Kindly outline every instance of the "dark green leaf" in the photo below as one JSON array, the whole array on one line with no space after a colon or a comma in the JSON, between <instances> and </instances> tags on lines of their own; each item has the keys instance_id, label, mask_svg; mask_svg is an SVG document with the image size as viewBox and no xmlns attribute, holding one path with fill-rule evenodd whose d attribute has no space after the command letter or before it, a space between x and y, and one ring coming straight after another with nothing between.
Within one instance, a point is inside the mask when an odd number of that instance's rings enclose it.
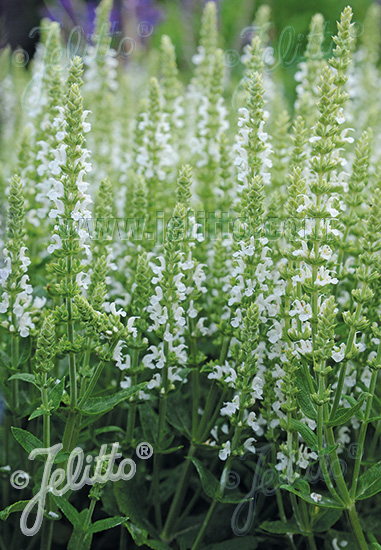
<instances>
[{"instance_id":1,"label":"dark green leaf","mask_svg":"<svg viewBox=\"0 0 381 550\"><path fill-rule=\"evenodd\" d=\"M137 546L140 546L148 544L147 543L148 531L143 528L140 527L129 521L128 520L125 524L129 532Z\"/></svg>"},{"instance_id":2,"label":"dark green leaf","mask_svg":"<svg viewBox=\"0 0 381 550\"><path fill-rule=\"evenodd\" d=\"M189 412L189 408L188 408L181 392L179 391L170 394L168 399L167 406L167 420L169 424L179 431L180 434L184 435L186 434L189 438L191 435L191 421Z\"/></svg>"},{"instance_id":3,"label":"dark green leaf","mask_svg":"<svg viewBox=\"0 0 381 550\"><path fill-rule=\"evenodd\" d=\"M51 401L53 409L52 410L54 411L58 409L60 405L65 386L65 378L62 379L62 380L51 389L48 395L49 402L50 401Z\"/></svg>"},{"instance_id":4,"label":"dark green leaf","mask_svg":"<svg viewBox=\"0 0 381 550\"><path fill-rule=\"evenodd\" d=\"M330 529L340 518L343 512L342 510L317 508L317 513L313 517L312 530L315 532L324 532Z\"/></svg>"},{"instance_id":5,"label":"dark green leaf","mask_svg":"<svg viewBox=\"0 0 381 550\"><path fill-rule=\"evenodd\" d=\"M351 396L346 395L344 398L350 405L352 407L354 407L357 403L357 401ZM364 416L364 414L362 410L360 408L355 414L356 418L361 421L363 420Z\"/></svg>"},{"instance_id":6,"label":"dark green leaf","mask_svg":"<svg viewBox=\"0 0 381 550\"><path fill-rule=\"evenodd\" d=\"M42 441L29 432L20 428L12 427L11 429L13 435L18 442L29 454L36 448L44 448ZM42 460L42 457L36 457L36 459Z\"/></svg>"},{"instance_id":7,"label":"dark green leaf","mask_svg":"<svg viewBox=\"0 0 381 550\"><path fill-rule=\"evenodd\" d=\"M381 460L363 473L360 477L358 481L358 486L356 496L356 500L363 500L371 497L381 491Z\"/></svg>"},{"instance_id":8,"label":"dark green leaf","mask_svg":"<svg viewBox=\"0 0 381 550\"><path fill-rule=\"evenodd\" d=\"M122 390L112 395L102 396L93 398L89 398L82 406L80 409L80 412L85 415L93 415L104 414L112 410L115 406L131 397L133 395L146 387L146 383L143 383L132 387L125 390Z\"/></svg>"},{"instance_id":9,"label":"dark green leaf","mask_svg":"<svg viewBox=\"0 0 381 550\"><path fill-rule=\"evenodd\" d=\"M52 496L57 505L61 510L66 517L68 519L75 529L81 530L83 526L81 522L80 514L78 512L75 507L71 504L69 502L66 498L58 496L52 494Z\"/></svg>"},{"instance_id":10,"label":"dark green leaf","mask_svg":"<svg viewBox=\"0 0 381 550\"><path fill-rule=\"evenodd\" d=\"M115 516L117 517L103 519L96 522L91 526L90 531L92 533L96 533L111 529L124 523L128 518L120 516Z\"/></svg>"},{"instance_id":11,"label":"dark green leaf","mask_svg":"<svg viewBox=\"0 0 381 550\"><path fill-rule=\"evenodd\" d=\"M75 528L68 543L67 550L91 550L92 537L92 533L85 533L82 528L81 530Z\"/></svg>"},{"instance_id":12,"label":"dark green leaf","mask_svg":"<svg viewBox=\"0 0 381 550\"><path fill-rule=\"evenodd\" d=\"M257 539L251 536L246 536L242 537L236 537L232 539L226 541L210 544L202 550L254 550L258 547L258 543Z\"/></svg>"},{"instance_id":13,"label":"dark green leaf","mask_svg":"<svg viewBox=\"0 0 381 550\"><path fill-rule=\"evenodd\" d=\"M216 495L219 488L219 482L211 472L204 467L201 461L193 457L186 457L186 459L190 460L194 465L200 477L202 487L207 496L214 499Z\"/></svg>"},{"instance_id":14,"label":"dark green leaf","mask_svg":"<svg viewBox=\"0 0 381 550\"><path fill-rule=\"evenodd\" d=\"M171 547L166 544L163 542L155 540L147 540L145 543L148 547L154 550L171 550Z\"/></svg>"},{"instance_id":15,"label":"dark green leaf","mask_svg":"<svg viewBox=\"0 0 381 550\"><path fill-rule=\"evenodd\" d=\"M311 449L315 447L317 447L318 443L317 437L316 435L307 425L300 421L293 419L291 421L291 425L303 438L305 442Z\"/></svg>"},{"instance_id":16,"label":"dark green leaf","mask_svg":"<svg viewBox=\"0 0 381 550\"><path fill-rule=\"evenodd\" d=\"M286 523L282 521L267 521L263 522L260 526L261 529L274 534L286 535L287 534L304 534L300 529L297 524L295 520L291 520Z\"/></svg>"},{"instance_id":17,"label":"dark green leaf","mask_svg":"<svg viewBox=\"0 0 381 550\"><path fill-rule=\"evenodd\" d=\"M213 499L216 498L217 493L220 484L216 477L204 467L201 461L193 457L184 457L193 463L200 477L202 487L207 496ZM220 502L227 503L232 503L236 504L250 500L240 495L235 496L229 495L230 496L219 497L216 499Z\"/></svg>"},{"instance_id":18,"label":"dark green leaf","mask_svg":"<svg viewBox=\"0 0 381 550\"><path fill-rule=\"evenodd\" d=\"M296 489L296 488L290 485L281 485L280 488L285 490L294 494L313 505L324 508L329 508L341 510L344 509L342 505L334 500L328 497L322 496L321 500L317 502L309 495Z\"/></svg>"},{"instance_id":19,"label":"dark green leaf","mask_svg":"<svg viewBox=\"0 0 381 550\"><path fill-rule=\"evenodd\" d=\"M27 500L22 500L24 501L19 501L10 505L0 512L0 519L4 521L8 518L10 514L16 512L23 511L26 506L31 501Z\"/></svg>"},{"instance_id":20,"label":"dark green leaf","mask_svg":"<svg viewBox=\"0 0 381 550\"><path fill-rule=\"evenodd\" d=\"M31 354L31 339L29 338L21 338L19 341L19 354L18 361L16 366L19 367L23 365L28 361Z\"/></svg>"},{"instance_id":21,"label":"dark green leaf","mask_svg":"<svg viewBox=\"0 0 381 550\"><path fill-rule=\"evenodd\" d=\"M21 380L25 382L33 384L35 387L39 389L39 388L35 381L35 377L33 374L27 373L17 373L13 375L7 380Z\"/></svg>"},{"instance_id":22,"label":"dark green leaf","mask_svg":"<svg viewBox=\"0 0 381 550\"><path fill-rule=\"evenodd\" d=\"M130 520L125 523L127 528L133 537L136 536L139 541L146 540L148 533L152 536L156 538L156 533L146 517L145 511L147 504L145 504L146 497L145 492L143 487L137 483L135 479L128 481L121 481L114 483L114 493L119 510ZM138 544L136 540L134 541Z\"/></svg>"},{"instance_id":23,"label":"dark green leaf","mask_svg":"<svg viewBox=\"0 0 381 550\"><path fill-rule=\"evenodd\" d=\"M317 420L317 414L316 409L311 397L311 393L306 378L300 368L296 373L296 385L299 390L297 394L297 400L301 409L305 415L309 418L313 420Z\"/></svg>"},{"instance_id":24,"label":"dark green leaf","mask_svg":"<svg viewBox=\"0 0 381 550\"><path fill-rule=\"evenodd\" d=\"M152 404L148 402L144 402L139 407L139 411L140 423L142 427L145 440L149 443L155 445L156 440L158 432L158 414L153 408Z\"/></svg>"},{"instance_id":25,"label":"dark green leaf","mask_svg":"<svg viewBox=\"0 0 381 550\"><path fill-rule=\"evenodd\" d=\"M30 416L29 415L28 421L30 421L40 416L44 415L44 410L42 407L42 405L41 405L36 409L34 410Z\"/></svg>"},{"instance_id":26,"label":"dark green leaf","mask_svg":"<svg viewBox=\"0 0 381 550\"><path fill-rule=\"evenodd\" d=\"M359 401L353 406L349 408L339 408L334 419L324 422L325 426L329 427L333 427L338 426L344 424L350 420L356 413L361 407L364 401L370 394L363 394Z\"/></svg>"}]
</instances>

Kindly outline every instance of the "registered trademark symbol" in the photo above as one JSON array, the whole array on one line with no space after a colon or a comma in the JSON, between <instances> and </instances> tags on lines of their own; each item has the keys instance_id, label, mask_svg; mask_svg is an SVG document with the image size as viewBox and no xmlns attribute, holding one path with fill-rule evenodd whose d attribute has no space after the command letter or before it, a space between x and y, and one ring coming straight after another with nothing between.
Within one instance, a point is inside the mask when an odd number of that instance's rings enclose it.
<instances>
[{"instance_id":1,"label":"registered trademark symbol","mask_svg":"<svg viewBox=\"0 0 381 550\"><path fill-rule=\"evenodd\" d=\"M136 448L136 453L138 457L138 458L143 459L145 460L150 458L153 454L153 448L150 444L146 442L141 442Z\"/></svg>"}]
</instances>

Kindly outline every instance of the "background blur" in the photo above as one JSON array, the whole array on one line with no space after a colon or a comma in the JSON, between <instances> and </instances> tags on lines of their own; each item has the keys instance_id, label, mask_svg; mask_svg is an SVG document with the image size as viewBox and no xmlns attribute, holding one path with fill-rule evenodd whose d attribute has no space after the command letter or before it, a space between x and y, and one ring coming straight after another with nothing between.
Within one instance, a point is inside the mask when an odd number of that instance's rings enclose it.
<instances>
[{"instance_id":1,"label":"background blur","mask_svg":"<svg viewBox=\"0 0 381 550\"><path fill-rule=\"evenodd\" d=\"M250 39L250 26L257 8L263 3L267 3L271 8L273 25L270 32L276 63L284 80L288 95L291 101L294 91L293 75L304 51L309 24L312 16L317 12L323 13L326 21L327 56L331 45L330 36L335 33L336 23L342 9L349 3L345 0L268 0L264 2L249 0L216 0L219 10L219 18L221 37L221 46L226 52L227 63L233 73L239 62L239 54L244 43ZM148 54L153 46L157 45L162 34L169 34L175 45L181 70L185 79L191 65L191 60L197 45L201 11L205 2L201 0L114 0L114 8L112 16L114 36L129 36L139 45L130 55L139 61L141 55ZM0 48L10 43L13 49L20 45L32 57L38 34L37 27L42 16L61 22L64 33L69 36L71 29L81 27L86 41L92 32L97 1L73 0L0 0L1 17L0 38ZM354 13L354 19L358 24L358 34L362 33L362 24L366 11L370 4L370 0L350 0Z\"/></svg>"}]
</instances>

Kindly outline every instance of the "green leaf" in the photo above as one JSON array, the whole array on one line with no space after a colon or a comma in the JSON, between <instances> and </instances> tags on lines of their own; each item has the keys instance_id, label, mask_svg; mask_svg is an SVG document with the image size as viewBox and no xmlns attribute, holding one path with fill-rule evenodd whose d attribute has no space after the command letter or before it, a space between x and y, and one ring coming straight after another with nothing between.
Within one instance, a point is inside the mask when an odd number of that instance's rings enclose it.
<instances>
[{"instance_id":1,"label":"green leaf","mask_svg":"<svg viewBox=\"0 0 381 550\"><path fill-rule=\"evenodd\" d=\"M358 481L358 486L356 496L356 500L363 500L371 497L381 491L381 460L363 473L360 477Z\"/></svg>"},{"instance_id":2,"label":"green leaf","mask_svg":"<svg viewBox=\"0 0 381 550\"><path fill-rule=\"evenodd\" d=\"M41 405L36 409L34 410L30 416L29 415L28 421L30 421L40 416L44 415L45 412Z\"/></svg>"},{"instance_id":3,"label":"green leaf","mask_svg":"<svg viewBox=\"0 0 381 550\"><path fill-rule=\"evenodd\" d=\"M344 395L344 399L353 407L357 404L357 401L351 396L346 395L345 397ZM356 418L361 421L364 419L364 414L362 410L358 410L355 414Z\"/></svg>"},{"instance_id":4,"label":"green leaf","mask_svg":"<svg viewBox=\"0 0 381 550\"><path fill-rule=\"evenodd\" d=\"M309 418L313 420L317 420L317 412L314 404L311 397L311 393L306 378L300 368L296 373L296 385L299 390L296 396L300 407L304 414Z\"/></svg>"},{"instance_id":5,"label":"green leaf","mask_svg":"<svg viewBox=\"0 0 381 550\"><path fill-rule=\"evenodd\" d=\"M99 428L98 428L94 430L94 435L97 436L107 433L112 433L117 432L124 433L124 431L121 427L117 426L107 426Z\"/></svg>"},{"instance_id":6,"label":"green leaf","mask_svg":"<svg viewBox=\"0 0 381 550\"><path fill-rule=\"evenodd\" d=\"M20 339L19 340L19 354L18 358L17 367L19 367L23 365L28 361L31 354L31 339L29 338L22 338Z\"/></svg>"},{"instance_id":7,"label":"green leaf","mask_svg":"<svg viewBox=\"0 0 381 550\"><path fill-rule=\"evenodd\" d=\"M327 531L337 523L341 516L344 510L328 509L318 508L316 513L313 517L312 530L319 533Z\"/></svg>"},{"instance_id":8,"label":"green leaf","mask_svg":"<svg viewBox=\"0 0 381 550\"><path fill-rule=\"evenodd\" d=\"M167 403L167 420L169 424L179 431L179 433L183 435L186 434L189 438L191 435L191 420L188 408L181 392L177 391L170 394L169 395Z\"/></svg>"},{"instance_id":9,"label":"green leaf","mask_svg":"<svg viewBox=\"0 0 381 550\"><path fill-rule=\"evenodd\" d=\"M13 435L18 442L29 454L36 448L44 448L42 441L29 432L20 428L12 427L11 429ZM37 456L36 459L44 460L42 457Z\"/></svg>"},{"instance_id":10,"label":"green leaf","mask_svg":"<svg viewBox=\"0 0 381 550\"><path fill-rule=\"evenodd\" d=\"M155 537L157 534L148 520L144 511L147 505L145 504L146 498L144 487L138 484L135 478L127 482L125 481L114 482L114 494L118 506L123 515L129 518L125 525L138 545L144 544L148 534Z\"/></svg>"},{"instance_id":11,"label":"green leaf","mask_svg":"<svg viewBox=\"0 0 381 550\"><path fill-rule=\"evenodd\" d=\"M163 542L155 540L146 540L145 544L150 548L154 550L171 550L171 547L169 546Z\"/></svg>"},{"instance_id":12,"label":"green leaf","mask_svg":"<svg viewBox=\"0 0 381 550\"><path fill-rule=\"evenodd\" d=\"M267 521L263 522L260 526L261 529L274 534L286 535L287 534L305 534L300 529L297 524L295 520L291 520L286 523L282 521Z\"/></svg>"},{"instance_id":13,"label":"green leaf","mask_svg":"<svg viewBox=\"0 0 381 550\"><path fill-rule=\"evenodd\" d=\"M184 457L193 463L200 477L202 487L207 496L215 500L220 483L215 476L204 467L201 461L193 457ZM251 500L252 499L246 499L244 496L238 495L236 496L227 496L216 498L220 502L227 503L231 503L235 504Z\"/></svg>"},{"instance_id":14,"label":"green leaf","mask_svg":"<svg viewBox=\"0 0 381 550\"><path fill-rule=\"evenodd\" d=\"M183 446L185 445L178 445L180 446L163 449L159 450L155 449L155 454L162 454L164 455L173 453L185 447Z\"/></svg>"},{"instance_id":15,"label":"green leaf","mask_svg":"<svg viewBox=\"0 0 381 550\"><path fill-rule=\"evenodd\" d=\"M0 364L5 368L9 370L11 370L10 360L10 356L2 350L0 348Z\"/></svg>"},{"instance_id":16,"label":"green leaf","mask_svg":"<svg viewBox=\"0 0 381 550\"><path fill-rule=\"evenodd\" d=\"M330 454L335 451L335 450L339 448L340 444L338 442L338 444L327 446L323 448L320 452L320 455L326 455Z\"/></svg>"},{"instance_id":17,"label":"green leaf","mask_svg":"<svg viewBox=\"0 0 381 550\"><path fill-rule=\"evenodd\" d=\"M115 516L117 517L103 519L98 521L91 525L90 530L91 533L96 533L111 529L124 523L124 522L129 518L120 516Z\"/></svg>"},{"instance_id":18,"label":"green leaf","mask_svg":"<svg viewBox=\"0 0 381 550\"><path fill-rule=\"evenodd\" d=\"M53 409L51 410L55 411L59 408L64 391L65 385L65 378L63 378L59 383L54 385L54 386L50 391L48 395L49 402L50 401L51 401Z\"/></svg>"},{"instance_id":19,"label":"green leaf","mask_svg":"<svg viewBox=\"0 0 381 550\"><path fill-rule=\"evenodd\" d=\"M291 419L291 425L303 438L305 442L311 449L317 447L318 443L317 435L305 424L299 420Z\"/></svg>"},{"instance_id":20,"label":"green leaf","mask_svg":"<svg viewBox=\"0 0 381 550\"><path fill-rule=\"evenodd\" d=\"M93 415L104 414L110 411L117 405L121 403L126 400L139 391L146 387L146 383L141 383L125 390L122 390L112 395L102 396L93 398L89 398L82 406L79 410L82 414L87 415Z\"/></svg>"},{"instance_id":21,"label":"green leaf","mask_svg":"<svg viewBox=\"0 0 381 550\"><path fill-rule=\"evenodd\" d=\"M129 521L128 520L125 524L125 525L137 546L141 546L147 544L148 533L146 529L140 527Z\"/></svg>"},{"instance_id":22,"label":"green leaf","mask_svg":"<svg viewBox=\"0 0 381 550\"><path fill-rule=\"evenodd\" d=\"M23 511L26 506L31 501L27 500L22 500L24 501L18 501L5 508L4 510L0 511L0 519L4 521L8 518L10 514L16 512Z\"/></svg>"},{"instance_id":23,"label":"green leaf","mask_svg":"<svg viewBox=\"0 0 381 550\"><path fill-rule=\"evenodd\" d=\"M73 532L68 543L67 550L91 550L92 537L93 537L92 533L86 533L81 529L74 528Z\"/></svg>"},{"instance_id":24,"label":"green leaf","mask_svg":"<svg viewBox=\"0 0 381 550\"><path fill-rule=\"evenodd\" d=\"M350 420L356 413L361 407L364 401L370 394L367 393L362 395L359 401L353 406L349 408L339 408L334 419L324 422L324 425L328 427L333 427L338 426L344 424Z\"/></svg>"},{"instance_id":25,"label":"green leaf","mask_svg":"<svg viewBox=\"0 0 381 550\"><path fill-rule=\"evenodd\" d=\"M310 495L305 493L298 490L293 486L289 485L281 485L280 488L292 493L296 495L312 505L324 508L329 508L341 510L345 509L341 504L332 499L328 497L322 496L321 500L317 502L313 499L312 499Z\"/></svg>"},{"instance_id":26,"label":"green leaf","mask_svg":"<svg viewBox=\"0 0 381 550\"><path fill-rule=\"evenodd\" d=\"M251 536L245 536L243 537L236 537L232 539L226 541L210 544L202 550L255 550L258 546L258 540Z\"/></svg>"},{"instance_id":27,"label":"green leaf","mask_svg":"<svg viewBox=\"0 0 381 550\"><path fill-rule=\"evenodd\" d=\"M66 517L68 519L75 529L82 530L83 524L82 524L79 512L76 509L66 498L58 496L52 494L52 496L57 505L61 510Z\"/></svg>"},{"instance_id":28,"label":"green leaf","mask_svg":"<svg viewBox=\"0 0 381 550\"><path fill-rule=\"evenodd\" d=\"M156 447L155 443L158 431L158 415L154 409L151 403L146 402L139 405L139 413L140 423L142 427L145 440Z\"/></svg>"},{"instance_id":29,"label":"green leaf","mask_svg":"<svg viewBox=\"0 0 381 550\"><path fill-rule=\"evenodd\" d=\"M35 379L35 375L28 373L17 373L13 375L8 379L9 381L14 380L20 380L33 384L38 390L39 388L40 387L36 384Z\"/></svg>"},{"instance_id":30,"label":"green leaf","mask_svg":"<svg viewBox=\"0 0 381 550\"><path fill-rule=\"evenodd\" d=\"M193 457L184 457L191 461L194 465L199 475L201 481L202 487L207 496L214 499L216 495L219 488L219 482L211 472L204 467L201 461Z\"/></svg>"},{"instance_id":31,"label":"green leaf","mask_svg":"<svg viewBox=\"0 0 381 550\"><path fill-rule=\"evenodd\" d=\"M52 411L55 411L59 408L64 390L65 384L65 377L60 382L53 387L48 394L48 399L51 403ZM41 405L36 409L35 409L28 419L29 421L46 413L45 412Z\"/></svg>"}]
</instances>

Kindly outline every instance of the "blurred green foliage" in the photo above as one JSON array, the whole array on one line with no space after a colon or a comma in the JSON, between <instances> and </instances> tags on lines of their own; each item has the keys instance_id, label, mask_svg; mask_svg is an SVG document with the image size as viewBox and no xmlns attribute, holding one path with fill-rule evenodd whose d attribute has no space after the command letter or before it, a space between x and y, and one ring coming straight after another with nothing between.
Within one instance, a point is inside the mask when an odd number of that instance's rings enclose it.
<instances>
[{"instance_id":1,"label":"blurred green foliage","mask_svg":"<svg viewBox=\"0 0 381 550\"><path fill-rule=\"evenodd\" d=\"M336 33L336 23L344 7L348 4L352 5L358 37L363 33L363 20L372 0L270 0L259 2L252 0L220 0L220 24L221 46L227 53L228 64L234 73L239 74L242 68L239 59L243 44L250 38L250 30L257 8L264 3L271 7L272 17L272 25L270 29L271 42L274 49L275 63L284 82L289 102L293 102L295 90L294 74L305 49L310 22L313 15L318 12L322 13L326 22L326 39L325 48L328 56L332 46L331 36ZM152 38L154 46L158 46L162 34L168 34L175 45L181 70L186 73L191 64L191 60L197 45L201 11L204 4L201 0L165 0L160 3L165 14L164 20L158 27Z\"/></svg>"}]
</instances>

